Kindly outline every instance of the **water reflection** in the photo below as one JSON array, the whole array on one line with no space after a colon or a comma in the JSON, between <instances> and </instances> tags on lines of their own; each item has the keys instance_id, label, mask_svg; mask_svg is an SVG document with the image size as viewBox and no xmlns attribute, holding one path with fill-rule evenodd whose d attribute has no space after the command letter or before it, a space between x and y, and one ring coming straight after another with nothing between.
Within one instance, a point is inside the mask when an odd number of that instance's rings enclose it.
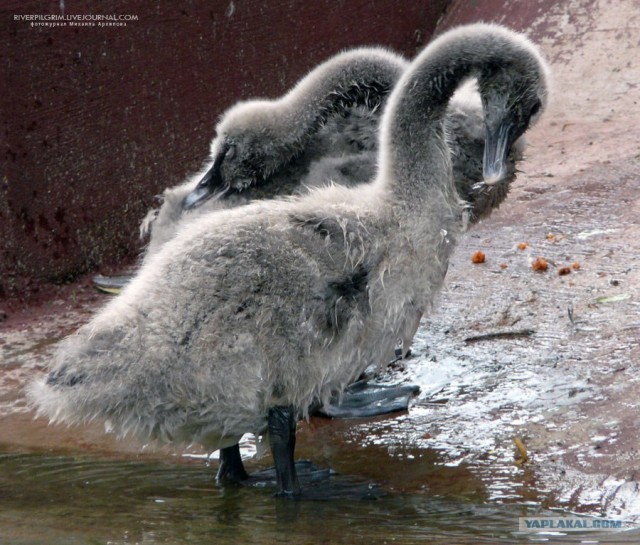
<instances>
[{"instance_id":1,"label":"water reflection","mask_svg":"<svg viewBox=\"0 0 640 545\"><path fill-rule=\"evenodd\" d=\"M107 460L85 455L79 457L47 454L0 454L0 542L14 545L32 543L65 544L71 543L156 544L182 543L186 544L353 543L388 543L482 544L531 543L542 536L517 535L518 516L540 514L539 505L503 505L485 502L471 489L457 489L451 494L435 494L429 490L400 493L387 487L383 494L363 495L362 491L372 486L370 478L333 475L329 481L308 484L306 498L297 502L275 500L272 487L219 487L214 480L215 469L198 462L152 462ZM554 536L552 543L597 542L604 535ZM638 543L640 534L609 534L602 543ZM405 471L414 472L409 465Z\"/></svg>"}]
</instances>

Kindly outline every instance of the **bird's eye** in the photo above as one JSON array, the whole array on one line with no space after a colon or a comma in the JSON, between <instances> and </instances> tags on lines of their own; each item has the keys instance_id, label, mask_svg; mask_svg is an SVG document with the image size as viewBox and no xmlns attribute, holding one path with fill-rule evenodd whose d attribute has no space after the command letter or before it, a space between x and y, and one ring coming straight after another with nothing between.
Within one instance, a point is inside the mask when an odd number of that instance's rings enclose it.
<instances>
[{"instance_id":1,"label":"bird's eye","mask_svg":"<svg viewBox=\"0 0 640 545\"><path fill-rule=\"evenodd\" d=\"M531 110L530 115L532 117L534 116L540 111L541 107L542 106L540 101L538 100L533 106Z\"/></svg>"}]
</instances>

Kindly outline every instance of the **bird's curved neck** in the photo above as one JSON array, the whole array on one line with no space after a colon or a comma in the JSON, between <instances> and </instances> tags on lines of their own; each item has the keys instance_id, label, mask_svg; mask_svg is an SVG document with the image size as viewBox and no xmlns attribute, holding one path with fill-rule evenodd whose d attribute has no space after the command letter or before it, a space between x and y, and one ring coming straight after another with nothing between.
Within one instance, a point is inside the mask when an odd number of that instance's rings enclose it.
<instances>
[{"instance_id":1,"label":"bird's curved neck","mask_svg":"<svg viewBox=\"0 0 640 545\"><path fill-rule=\"evenodd\" d=\"M452 175L449 149L445 139L443 121L448 102L461 81L472 72L472 64L431 62L425 64L401 82L401 92L392 97L393 103L389 105L390 111L386 117L381 136L381 172L390 185L396 200L411 206L432 198L430 190L443 189L451 182Z\"/></svg>"},{"instance_id":2,"label":"bird's curved neck","mask_svg":"<svg viewBox=\"0 0 640 545\"><path fill-rule=\"evenodd\" d=\"M398 84L390 98L381 126L381 155L380 166L381 178L393 193L396 200L409 206L418 205L433 198L432 193L453 190L449 149L445 141L444 118L448 102L458 87L470 77L478 77L482 95L483 84L490 80L496 70L523 70L525 61L520 52L511 50L505 40L498 40L489 32L482 32L477 35L458 35L452 39L438 40L422 52L412 64Z\"/></svg>"},{"instance_id":3,"label":"bird's curved neck","mask_svg":"<svg viewBox=\"0 0 640 545\"><path fill-rule=\"evenodd\" d=\"M278 118L285 125L286 137L282 142L284 146L289 148L292 152L303 147L332 115L345 115L351 107L361 105L375 111L382 104L401 75L404 67L400 61L372 58L363 55L358 58L346 57L328 63L313 71L276 104L282 113Z\"/></svg>"}]
</instances>

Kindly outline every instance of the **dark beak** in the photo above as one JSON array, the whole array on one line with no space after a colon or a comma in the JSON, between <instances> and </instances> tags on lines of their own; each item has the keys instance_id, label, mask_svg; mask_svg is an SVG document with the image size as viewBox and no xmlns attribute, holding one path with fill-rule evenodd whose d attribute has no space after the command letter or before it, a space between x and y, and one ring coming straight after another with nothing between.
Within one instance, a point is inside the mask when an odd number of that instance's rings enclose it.
<instances>
[{"instance_id":1,"label":"dark beak","mask_svg":"<svg viewBox=\"0 0 640 545\"><path fill-rule=\"evenodd\" d=\"M226 149L216 157L212 166L202 178L194 190L185 197L182 204L183 210L190 210L199 207L212 197L221 195L229 189L229 186L224 184L220 168L226 152Z\"/></svg>"},{"instance_id":2,"label":"dark beak","mask_svg":"<svg viewBox=\"0 0 640 545\"><path fill-rule=\"evenodd\" d=\"M486 127L485 136L485 142L483 162L483 173L484 183L488 185L493 185L501 181L507 175L507 167L506 163L511 144L511 139L512 128L510 123L503 121L495 128Z\"/></svg>"}]
</instances>

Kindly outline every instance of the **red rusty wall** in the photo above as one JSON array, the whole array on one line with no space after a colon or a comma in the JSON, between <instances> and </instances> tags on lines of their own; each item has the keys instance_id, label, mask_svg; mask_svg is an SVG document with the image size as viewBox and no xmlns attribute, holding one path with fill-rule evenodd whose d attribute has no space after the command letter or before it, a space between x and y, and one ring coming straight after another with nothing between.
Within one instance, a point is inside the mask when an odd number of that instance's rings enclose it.
<instances>
[{"instance_id":1,"label":"red rusty wall","mask_svg":"<svg viewBox=\"0 0 640 545\"><path fill-rule=\"evenodd\" d=\"M455 26L480 22L497 23L505 25L515 30L524 32L534 40L543 37L549 38L549 25L553 25L549 20L541 19L541 15L550 12L557 6L567 5L567 0L452 0L438 24L436 33L439 34ZM571 25L575 23L574 19L595 9L596 0L582 0L566 10L567 16L567 24ZM556 29L553 33L555 38L560 34Z\"/></svg>"},{"instance_id":2,"label":"red rusty wall","mask_svg":"<svg viewBox=\"0 0 640 545\"><path fill-rule=\"evenodd\" d=\"M525 30L542 10L550 4L558 2L551 0L529 0L525 1L519 0L453 0L447 11L446 15L442 18L438 27L438 33L454 26L482 21L504 24L516 30Z\"/></svg>"},{"instance_id":3,"label":"red rusty wall","mask_svg":"<svg viewBox=\"0 0 640 545\"><path fill-rule=\"evenodd\" d=\"M204 161L217 117L232 103L243 98L280 95L314 65L342 49L356 45L383 44L411 56L428 40L448 0L398 2L391 0L346 1L326 0L249 0L237 1L139 3L117 0L108 2L74 1L0 1L0 105L2 178L0 182L0 297L29 300L44 282L63 282L80 273L131 259L138 251L137 230L140 221L160 190L179 182ZM61 14L132 14L139 18L119 28L32 27L28 21L14 20L17 14Z\"/></svg>"}]
</instances>

